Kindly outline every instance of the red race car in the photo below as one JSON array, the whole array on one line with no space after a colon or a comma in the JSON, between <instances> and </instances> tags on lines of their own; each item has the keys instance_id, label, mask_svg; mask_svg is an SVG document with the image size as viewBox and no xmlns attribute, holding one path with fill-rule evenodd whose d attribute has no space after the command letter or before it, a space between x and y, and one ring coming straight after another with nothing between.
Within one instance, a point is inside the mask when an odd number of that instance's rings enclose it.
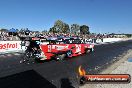
<instances>
[{"instance_id":1,"label":"red race car","mask_svg":"<svg viewBox=\"0 0 132 88\"><path fill-rule=\"evenodd\" d=\"M32 57L38 60L49 60L53 59L58 60L62 60L66 57L71 57L76 56L87 53L92 52L94 49L94 45L92 44L86 44L86 43L81 41L81 39L67 38L60 38L59 40L59 38L51 40L52 39L45 40L47 39L32 38L28 47L27 48L25 55L27 58L28 59Z\"/></svg>"}]
</instances>

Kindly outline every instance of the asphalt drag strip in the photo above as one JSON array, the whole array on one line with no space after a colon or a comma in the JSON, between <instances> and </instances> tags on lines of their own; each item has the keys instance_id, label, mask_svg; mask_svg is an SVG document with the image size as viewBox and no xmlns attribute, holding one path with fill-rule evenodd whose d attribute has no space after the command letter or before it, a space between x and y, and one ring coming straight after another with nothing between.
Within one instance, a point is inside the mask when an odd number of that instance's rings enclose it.
<instances>
[{"instance_id":1,"label":"asphalt drag strip","mask_svg":"<svg viewBox=\"0 0 132 88\"><path fill-rule=\"evenodd\" d=\"M122 54L126 52L130 49L132 49L132 40L128 40L130 41L117 42L117 43L99 45L95 45L95 50L94 52L89 54L71 58L67 58L66 60L60 61L52 61L41 63L32 63L28 65L29 64L20 64L19 61L24 57L20 54L21 55L16 55L10 54L12 55L5 57L1 57L0 55L0 88L43 88L77 88L79 87L77 79L78 69L78 68L81 64L82 66L86 71L87 73L91 74L95 74L100 72L108 67L114 63L115 62L120 60L116 57L123 55Z\"/></svg>"}]
</instances>

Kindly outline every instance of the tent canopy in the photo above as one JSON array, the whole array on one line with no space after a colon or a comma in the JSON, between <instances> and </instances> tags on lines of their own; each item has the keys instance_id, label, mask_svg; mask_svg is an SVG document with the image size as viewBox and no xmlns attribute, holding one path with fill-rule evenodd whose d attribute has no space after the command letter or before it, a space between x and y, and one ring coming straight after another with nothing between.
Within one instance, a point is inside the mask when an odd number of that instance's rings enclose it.
<instances>
[{"instance_id":1,"label":"tent canopy","mask_svg":"<svg viewBox=\"0 0 132 88\"><path fill-rule=\"evenodd\" d=\"M17 32L17 30L13 28L8 31L10 32Z\"/></svg>"}]
</instances>

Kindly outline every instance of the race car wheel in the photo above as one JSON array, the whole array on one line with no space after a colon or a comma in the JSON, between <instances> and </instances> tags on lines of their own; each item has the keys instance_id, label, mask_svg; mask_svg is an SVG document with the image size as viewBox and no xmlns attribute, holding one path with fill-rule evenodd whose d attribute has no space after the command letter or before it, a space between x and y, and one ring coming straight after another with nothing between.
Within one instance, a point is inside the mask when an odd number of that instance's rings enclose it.
<instances>
[{"instance_id":1,"label":"race car wheel","mask_svg":"<svg viewBox=\"0 0 132 88\"><path fill-rule=\"evenodd\" d=\"M33 54L32 52L26 52L23 56L22 58L24 59L20 60L20 63L25 63L29 64L29 63L34 61Z\"/></svg>"},{"instance_id":2,"label":"race car wheel","mask_svg":"<svg viewBox=\"0 0 132 88\"><path fill-rule=\"evenodd\" d=\"M29 58L33 55L32 54L31 52L27 52L26 54L25 52L25 56L28 58Z\"/></svg>"},{"instance_id":3,"label":"race car wheel","mask_svg":"<svg viewBox=\"0 0 132 88\"><path fill-rule=\"evenodd\" d=\"M70 50L68 51L67 52L67 57L71 57L72 55L72 51Z\"/></svg>"},{"instance_id":4,"label":"race car wheel","mask_svg":"<svg viewBox=\"0 0 132 88\"><path fill-rule=\"evenodd\" d=\"M91 49L86 49L85 51L86 55L88 53L90 53L94 51L92 47Z\"/></svg>"},{"instance_id":5,"label":"race car wheel","mask_svg":"<svg viewBox=\"0 0 132 88\"><path fill-rule=\"evenodd\" d=\"M56 60L58 60L59 61L64 59L66 55L67 54L60 54L62 55L57 55Z\"/></svg>"},{"instance_id":6,"label":"race car wheel","mask_svg":"<svg viewBox=\"0 0 132 88\"><path fill-rule=\"evenodd\" d=\"M85 50L86 55L88 53L90 53L90 49L89 49Z\"/></svg>"}]
</instances>

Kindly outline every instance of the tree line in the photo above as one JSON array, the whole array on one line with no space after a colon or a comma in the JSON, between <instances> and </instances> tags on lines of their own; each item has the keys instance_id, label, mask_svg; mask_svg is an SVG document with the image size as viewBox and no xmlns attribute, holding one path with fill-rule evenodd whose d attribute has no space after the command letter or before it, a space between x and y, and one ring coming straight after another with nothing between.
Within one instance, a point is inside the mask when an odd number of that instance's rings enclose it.
<instances>
[{"instance_id":1,"label":"tree line","mask_svg":"<svg viewBox=\"0 0 132 88\"><path fill-rule=\"evenodd\" d=\"M81 25L81 26L78 24L72 24L70 25L60 20L57 20L57 22L56 20L53 26L54 27L52 27L48 30L50 31L44 30L41 32L46 32L59 33L72 33L77 34L78 33L85 34L89 34L90 33L89 30L89 26L85 25ZM29 30L28 28L21 28L20 30L16 29L18 31L16 32L21 32L21 33L26 31L30 31ZM2 31L7 31L9 30L2 28L4 29L0 29ZM40 32L38 31L33 31L36 32Z\"/></svg>"},{"instance_id":2,"label":"tree line","mask_svg":"<svg viewBox=\"0 0 132 88\"><path fill-rule=\"evenodd\" d=\"M89 26L85 25L81 25L81 26L78 24L72 24L70 25L60 20L56 20L58 21L55 21L54 26L49 29L49 32L56 33L76 33L74 34L78 33L85 34L89 34L90 33L89 30Z\"/></svg>"}]
</instances>

